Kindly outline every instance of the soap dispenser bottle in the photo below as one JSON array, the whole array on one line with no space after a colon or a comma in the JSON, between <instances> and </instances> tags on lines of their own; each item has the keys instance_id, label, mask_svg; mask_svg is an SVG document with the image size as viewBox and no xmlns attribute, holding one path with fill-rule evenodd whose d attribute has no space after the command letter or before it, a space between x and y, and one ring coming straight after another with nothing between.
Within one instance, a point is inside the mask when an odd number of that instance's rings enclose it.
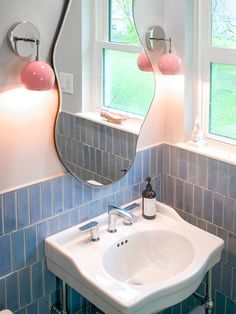
<instances>
[{"instance_id":1,"label":"soap dispenser bottle","mask_svg":"<svg viewBox=\"0 0 236 314\"><path fill-rule=\"evenodd\" d=\"M151 181L151 177L147 177L145 181L147 181L146 189L142 192L142 214L144 218L149 219L154 219L156 216L156 194L154 190L152 188Z\"/></svg>"}]
</instances>

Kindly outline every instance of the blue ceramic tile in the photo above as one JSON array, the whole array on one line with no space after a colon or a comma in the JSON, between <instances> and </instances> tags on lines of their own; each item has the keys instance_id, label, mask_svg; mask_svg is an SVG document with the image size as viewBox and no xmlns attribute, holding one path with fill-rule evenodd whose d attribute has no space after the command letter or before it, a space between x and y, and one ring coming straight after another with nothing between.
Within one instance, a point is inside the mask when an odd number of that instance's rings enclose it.
<instances>
[{"instance_id":1,"label":"blue ceramic tile","mask_svg":"<svg viewBox=\"0 0 236 314\"><path fill-rule=\"evenodd\" d=\"M7 276L6 281L7 303L7 308L13 311L15 311L19 309L19 301L18 280L17 273L10 274L12 275Z\"/></svg>"},{"instance_id":2,"label":"blue ceramic tile","mask_svg":"<svg viewBox=\"0 0 236 314\"><path fill-rule=\"evenodd\" d=\"M80 222L84 222L90 218L89 215L89 204L84 205L80 206L79 211L79 218Z\"/></svg>"},{"instance_id":3,"label":"blue ceramic tile","mask_svg":"<svg viewBox=\"0 0 236 314\"><path fill-rule=\"evenodd\" d=\"M67 210L72 208L73 206L73 177L71 175L68 175L64 176L64 209Z\"/></svg>"},{"instance_id":4,"label":"blue ceramic tile","mask_svg":"<svg viewBox=\"0 0 236 314\"><path fill-rule=\"evenodd\" d=\"M42 219L41 208L41 195L40 186L41 185L37 184L35 185L34 185L29 188L30 202L30 223L32 224L36 222L38 222Z\"/></svg>"},{"instance_id":5,"label":"blue ceramic tile","mask_svg":"<svg viewBox=\"0 0 236 314\"><path fill-rule=\"evenodd\" d=\"M188 180L192 183L196 184L197 182L197 155L196 153L188 152Z\"/></svg>"},{"instance_id":6,"label":"blue ceramic tile","mask_svg":"<svg viewBox=\"0 0 236 314\"><path fill-rule=\"evenodd\" d=\"M188 175L188 152L182 149L180 149L179 152L179 177L184 180L186 180Z\"/></svg>"},{"instance_id":7,"label":"blue ceramic tile","mask_svg":"<svg viewBox=\"0 0 236 314\"><path fill-rule=\"evenodd\" d=\"M163 158L164 166L163 164L164 168L164 172L165 174L169 174L170 172L169 157L170 159L169 155L170 157L170 150L169 145L164 144L163 151Z\"/></svg>"},{"instance_id":8,"label":"blue ceramic tile","mask_svg":"<svg viewBox=\"0 0 236 314\"><path fill-rule=\"evenodd\" d=\"M229 180L229 196L235 199L236 199L236 187L235 189L236 185L236 166L232 165L229 165L229 175L230 173Z\"/></svg>"},{"instance_id":9,"label":"blue ceramic tile","mask_svg":"<svg viewBox=\"0 0 236 314\"><path fill-rule=\"evenodd\" d=\"M0 308L2 309L6 308L6 303L5 296L6 292L5 281L5 277L4 279L0 279Z\"/></svg>"},{"instance_id":10,"label":"blue ceramic tile","mask_svg":"<svg viewBox=\"0 0 236 314\"><path fill-rule=\"evenodd\" d=\"M156 193L156 198L158 201L162 201L162 176L159 176L155 178L154 183L154 189Z\"/></svg>"},{"instance_id":11,"label":"blue ceramic tile","mask_svg":"<svg viewBox=\"0 0 236 314\"><path fill-rule=\"evenodd\" d=\"M106 127L106 132L107 148L107 152L108 152L112 153L113 151L113 143L112 132L112 128L108 127Z\"/></svg>"},{"instance_id":12,"label":"blue ceramic tile","mask_svg":"<svg viewBox=\"0 0 236 314\"><path fill-rule=\"evenodd\" d=\"M225 261L227 256L228 244L228 233L225 229L218 227L217 228L217 236L221 238L224 242L224 246L222 254L222 260Z\"/></svg>"},{"instance_id":13,"label":"blue ceramic tile","mask_svg":"<svg viewBox=\"0 0 236 314\"><path fill-rule=\"evenodd\" d=\"M62 189L62 179L60 176L52 181L53 187L53 213L55 214L59 213L63 211L63 205L62 194L63 196Z\"/></svg>"},{"instance_id":14,"label":"blue ceramic tile","mask_svg":"<svg viewBox=\"0 0 236 314\"><path fill-rule=\"evenodd\" d=\"M25 241L26 259L26 264L29 265L33 263L37 260L37 252L36 233L36 226L30 226L24 230L25 234Z\"/></svg>"},{"instance_id":15,"label":"blue ceramic tile","mask_svg":"<svg viewBox=\"0 0 236 314\"><path fill-rule=\"evenodd\" d=\"M159 145L157 148L157 175L163 175L164 170L163 163L163 153L164 145Z\"/></svg>"},{"instance_id":16,"label":"blue ceramic tile","mask_svg":"<svg viewBox=\"0 0 236 314\"><path fill-rule=\"evenodd\" d=\"M12 256L13 270L19 269L25 265L25 252L24 239L24 235L23 230L18 230L20 231L13 232L12 235Z\"/></svg>"},{"instance_id":17,"label":"blue ceramic tile","mask_svg":"<svg viewBox=\"0 0 236 314\"><path fill-rule=\"evenodd\" d=\"M51 181L47 181L43 183L42 182L41 188L42 186L42 215L43 219L46 218L51 217L52 215L52 186Z\"/></svg>"},{"instance_id":18,"label":"blue ceramic tile","mask_svg":"<svg viewBox=\"0 0 236 314\"><path fill-rule=\"evenodd\" d=\"M137 135L134 135L130 133L127 133L127 140L128 158L129 160L133 160L135 156L136 150Z\"/></svg>"},{"instance_id":19,"label":"blue ceramic tile","mask_svg":"<svg viewBox=\"0 0 236 314\"><path fill-rule=\"evenodd\" d=\"M92 188L90 186L84 185L84 198L83 196L84 200L84 203L87 203L91 201L92 197Z\"/></svg>"},{"instance_id":20,"label":"blue ceramic tile","mask_svg":"<svg viewBox=\"0 0 236 314\"><path fill-rule=\"evenodd\" d=\"M217 193L214 193L213 208L213 223L217 225L222 227L223 225L223 196Z\"/></svg>"},{"instance_id":21,"label":"blue ceramic tile","mask_svg":"<svg viewBox=\"0 0 236 314\"><path fill-rule=\"evenodd\" d=\"M103 152L102 155L103 163L104 165L108 165L109 161L109 157L108 159L109 156L107 152ZM108 178L109 176L109 167L103 167L103 173L102 173L104 177Z\"/></svg>"},{"instance_id":22,"label":"blue ceramic tile","mask_svg":"<svg viewBox=\"0 0 236 314\"><path fill-rule=\"evenodd\" d=\"M75 138L75 116L73 115L69 115L69 129L70 127L69 132L69 137L73 139Z\"/></svg>"},{"instance_id":23,"label":"blue ceramic tile","mask_svg":"<svg viewBox=\"0 0 236 314\"><path fill-rule=\"evenodd\" d=\"M207 171L208 179L208 188L211 190L216 191L217 189L217 172L218 168L217 165L217 161L213 159L209 158L208 159L208 173Z\"/></svg>"},{"instance_id":24,"label":"blue ceramic tile","mask_svg":"<svg viewBox=\"0 0 236 314\"><path fill-rule=\"evenodd\" d=\"M49 222L45 221L40 223L37 225L37 241L38 259L39 259L43 258L44 254L44 240L48 235L48 223Z\"/></svg>"},{"instance_id":25,"label":"blue ceramic tile","mask_svg":"<svg viewBox=\"0 0 236 314\"><path fill-rule=\"evenodd\" d=\"M14 313L16 314L26 314L26 309L24 308L20 310L16 312Z\"/></svg>"},{"instance_id":26,"label":"blue ceramic tile","mask_svg":"<svg viewBox=\"0 0 236 314\"><path fill-rule=\"evenodd\" d=\"M173 177L169 176L166 176L165 181L166 197L166 203L171 206L174 206L174 181Z\"/></svg>"},{"instance_id":27,"label":"blue ceramic tile","mask_svg":"<svg viewBox=\"0 0 236 314\"><path fill-rule=\"evenodd\" d=\"M3 233L3 210L2 201L2 197L0 194L0 237Z\"/></svg>"},{"instance_id":28,"label":"blue ceramic tile","mask_svg":"<svg viewBox=\"0 0 236 314\"><path fill-rule=\"evenodd\" d=\"M215 289L220 290L221 288L221 263L219 263L215 265L212 270L212 283L213 289Z\"/></svg>"},{"instance_id":29,"label":"blue ceramic tile","mask_svg":"<svg viewBox=\"0 0 236 314\"><path fill-rule=\"evenodd\" d=\"M21 228L26 226L29 225L30 221L29 206L29 193L28 188L24 188L17 191L17 206L18 210L17 211L18 227Z\"/></svg>"},{"instance_id":30,"label":"blue ceramic tile","mask_svg":"<svg viewBox=\"0 0 236 314\"><path fill-rule=\"evenodd\" d=\"M123 155L123 158L128 158L128 154L127 139L127 132L121 131L120 132L120 137L121 145L121 149L120 153L122 157Z\"/></svg>"},{"instance_id":31,"label":"blue ceramic tile","mask_svg":"<svg viewBox=\"0 0 236 314\"><path fill-rule=\"evenodd\" d=\"M132 191L132 198L135 199L139 198L141 196L140 185L138 184L134 185L133 184Z\"/></svg>"},{"instance_id":32,"label":"blue ceramic tile","mask_svg":"<svg viewBox=\"0 0 236 314\"><path fill-rule=\"evenodd\" d=\"M225 312L225 296L221 293L217 291L216 292L216 297L215 304L217 312L217 313L221 314L220 313L224 314Z\"/></svg>"},{"instance_id":33,"label":"blue ceramic tile","mask_svg":"<svg viewBox=\"0 0 236 314\"><path fill-rule=\"evenodd\" d=\"M142 171L142 156L141 152L137 152L134 163L134 183L138 183L142 181L143 176Z\"/></svg>"},{"instance_id":34,"label":"blue ceramic tile","mask_svg":"<svg viewBox=\"0 0 236 314\"><path fill-rule=\"evenodd\" d=\"M233 289L232 296L235 301L236 299L236 268L234 268L233 271Z\"/></svg>"},{"instance_id":35,"label":"blue ceramic tile","mask_svg":"<svg viewBox=\"0 0 236 314\"><path fill-rule=\"evenodd\" d=\"M11 193L4 194L3 197L3 204L4 222L4 233L7 233L15 230L17 226L16 219L16 201L15 192L9 192Z\"/></svg>"},{"instance_id":36,"label":"blue ceramic tile","mask_svg":"<svg viewBox=\"0 0 236 314\"><path fill-rule=\"evenodd\" d=\"M33 300L36 300L42 297L43 295L43 276L42 267L42 263L41 261L34 264L32 266L32 296Z\"/></svg>"},{"instance_id":37,"label":"blue ceramic tile","mask_svg":"<svg viewBox=\"0 0 236 314\"><path fill-rule=\"evenodd\" d=\"M227 197L225 197L224 200L224 225L223 223L224 228L230 231L235 232L236 232L236 227L235 218L236 220L235 213L235 202L234 200Z\"/></svg>"},{"instance_id":38,"label":"blue ceramic tile","mask_svg":"<svg viewBox=\"0 0 236 314\"><path fill-rule=\"evenodd\" d=\"M75 208L71 210L70 210L69 214L69 218L70 226L73 226L79 224L80 222L79 210L80 210L79 208Z\"/></svg>"},{"instance_id":39,"label":"blue ceramic tile","mask_svg":"<svg viewBox=\"0 0 236 314\"><path fill-rule=\"evenodd\" d=\"M217 191L222 194L227 195L228 195L229 179L229 165L226 163L218 161L218 187Z\"/></svg>"},{"instance_id":40,"label":"blue ceramic tile","mask_svg":"<svg viewBox=\"0 0 236 314\"><path fill-rule=\"evenodd\" d=\"M61 215L60 214L59 221L59 225L60 227L59 226L60 231L64 230L68 228L69 228L70 224L69 217L69 213L67 212L65 213Z\"/></svg>"},{"instance_id":41,"label":"blue ceramic tile","mask_svg":"<svg viewBox=\"0 0 236 314\"><path fill-rule=\"evenodd\" d=\"M94 201L90 203L90 218L93 218L99 215L99 201Z\"/></svg>"},{"instance_id":42,"label":"blue ceramic tile","mask_svg":"<svg viewBox=\"0 0 236 314\"><path fill-rule=\"evenodd\" d=\"M39 301L39 313L45 313L45 314L49 312L49 301L47 296L42 298Z\"/></svg>"},{"instance_id":43,"label":"blue ceramic tile","mask_svg":"<svg viewBox=\"0 0 236 314\"><path fill-rule=\"evenodd\" d=\"M223 261L222 266L222 287L221 292L225 295L230 297L233 295L231 294L232 288L232 284L233 268L225 263Z\"/></svg>"},{"instance_id":44,"label":"blue ceramic tile","mask_svg":"<svg viewBox=\"0 0 236 314\"><path fill-rule=\"evenodd\" d=\"M44 295L48 295L52 292L56 290L56 278L54 274L47 269L47 266L45 262L43 265L44 287Z\"/></svg>"},{"instance_id":45,"label":"blue ceramic tile","mask_svg":"<svg viewBox=\"0 0 236 314\"><path fill-rule=\"evenodd\" d=\"M185 182L184 185L184 210L187 212L192 214L193 212L193 185L189 183Z\"/></svg>"},{"instance_id":46,"label":"blue ceramic tile","mask_svg":"<svg viewBox=\"0 0 236 314\"><path fill-rule=\"evenodd\" d=\"M99 143L100 149L105 151L107 150L107 146L106 131L106 127L103 125L99 125Z\"/></svg>"},{"instance_id":47,"label":"blue ceramic tile","mask_svg":"<svg viewBox=\"0 0 236 314\"><path fill-rule=\"evenodd\" d=\"M150 151L150 172L151 176L157 176L157 154L158 150L157 152L157 147L152 147Z\"/></svg>"},{"instance_id":48,"label":"blue ceramic tile","mask_svg":"<svg viewBox=\"0 0 236 314\"><path fill-rule=\"evenodd\" d=\"M20 307L22 307L26 305L31 303L31 283L30 272L30 268L28 267L23 269L19 272L19 280L20 298Z\"/></svg>"},{"instance_id":49,"label":"blue ceramic tile","mask_svg":"<svg viewBox=\"0 0 236 314\"><path fill-rule=\"evenodd\" d=\"M99 124L94 122L93 125L92 135L93 139L93 144L92 146L96 148L99 148L100 147L99 142L99 135L100 137L99 130Z\"/></svg>"},{"instance_id":50,"label":"blue ceramic tile","mask_svg":"<svg viewBox=\"0 0 236 314\"><path fill-rule=\"evenodd\" d=\"M206 231L207 227L207 225L206 221L205 221L201 219L197 218L197 225L196 223L197 227L201 228L201 229Z\"/></svg>"},{"instance_id":51,"label":"blue ceramic tile","mask_svg":"<svg viewBox=\"0 0 236 314\"><path fill-rule=\"evenodd\" d=\"M203 208L203 218L208 221L211 222L212 222L213 206L213 192L208 190L204 190Z\"/></svg>"},{"instance_id":52,"label":"blue ceramic tile","mask_svg":"<svg viewBox=\"0 0 236 314\"><path fill-rule=\"evenodd\" d=\"M232 300L228 298L226 300L226 313L229 314L235 314L236 312L236 301Z\"/></svg>"},{"instance_id":53,"label":"blue ceramic tile","mask_svg":"<svg viewBox=\"0 0 236 314\"><path fill-rule=\"evenodd\" d=\"M12 265L11 256L11 248L10 239L10 235L5 235L0 237L0 252L1 250L0 259L0 277L4 276L6 274L11 272L12 268L11 263Z\"/></svg>"},{"instance_id":54,"label":"blue ceramic tile","mask_svg":"<svg viewBox=\"0 0 236 314\"><path fill-rule=\"evenodd\" d=\"M174 146L170 146L170 174L173 176L178 177L179 175L179 154L180 150L176 147Z\"/></svg>"},{"instance_id":55,"label":"blue ceramic tile","mask_svg":"<svg viewBox=\"0 0 236 314\"><path fill-rule=\"evenodd\" d=\"M207 231L212 234L215 235L217 234L217 227L214 225L210 223L207 223Z\"/></svg>"},{"instance_id":56,"label":"blue ceramic tile","mask_svg":"<svg viewBox=\"0 0 236 314\"><path fill-rule=\"evenodd\" d=\"M142 159L143 175L142 180L145 180L148 176L152 176L152 174L150 172L150 151L151 150L147 149L143 151L142 152Z\"/></svg>"},{"instance_id":57,"label":"blue ceramic tile","mask_svg":"<svg viewBox=\"0 0 236 314\"><path fill-rule=\"evenodd\" d=\"M203 201L203 190L202 188L198 186L194 186L194 215L200 218L202 218Z\"/></svg>"},{"instance_id":58,"label":"blue ceramic tile","mask_svg":"<svg viewBox=\"0 0 236 314\"><path fill-rule=\"evenodd\" d=\"M183 195L184 189L184 181L177 179L176 180L176 192L175 203L175 207L179 209L183 209L183 201L184 197L183 199L184 193Z\"/></svg>"},{"instance_id":59,"label":"blue ceramic tile","mask_svg":"<svg viewBox=\"0 0 236 314\"><path fill-rule=\"evenodd\" d=\"M198 185L203 187L207 187L207 170L208 158L203 156L198 155Z\"/></svg>"},{"instance_id":60,"label":"blue ceramic tile","mask_svg":"<svg viewBox=\"0 0 236 314\"><path fill-rule=\"evenodd\" d=\"M35 301L35 303L30 304L32 305L27 306L27 310L26 313L29 314L41 314L43 313L39 313L38 310L38 305Z\"/></svg>"},{"instance_id":61,"label":"blue ceramic tile","mask_svg":"<svg viewBox=\"0 0 236 314\"><path fill-rule=\"evenodd\" d=\"M235 267L236 265L236 234L229 233L228 236L228 263L229 263Z\"/></svg>"},{"instance_id":62,"label":"blue ceramic tile","mask_svg":"<svg viewBox=\"0 0 236 314\"><path fill-rule=\"evenodd\" d=\"M50 218L48 221L48 235L52 235L58 232L59 232L59 218L57 215L56 217Z\"/></svg>"}]
</instances>

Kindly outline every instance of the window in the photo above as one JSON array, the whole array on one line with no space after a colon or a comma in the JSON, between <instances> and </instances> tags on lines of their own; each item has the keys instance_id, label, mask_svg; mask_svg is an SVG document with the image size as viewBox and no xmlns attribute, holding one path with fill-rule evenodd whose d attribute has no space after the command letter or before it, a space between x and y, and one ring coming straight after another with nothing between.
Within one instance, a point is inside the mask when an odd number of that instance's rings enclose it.
<instances>
[{"instance_id":1,"label":"window","mask_svg":"<svg viewBox=\"0 0 236 314\"><path fill-rule=\"evenodd\" d=\"M199 45L198 56L201 67L200 66L201 87L202 93L200 102L201 104L201 115L206 135L210 139L236 145L236 49L236 0L199 0Z\"/></svg>"},{"instance_id":2,"label":"window","mask_svg":"<svg viewBox=\"0 0 236 314\"><path fill-rule=\"evenodd\" d=\"M97 12L99 31L95 54L96 56L95 62L98 69L97 76L97 96L96 102L103 105L97 108L98 110L111 108L119 111L123 111L142 116L145 116L152 101L154 90L154 80L153 73L140 71L137 66L137 59L139 54L143 52L134 24L132 13L132 0L99 0L98 5Z\"/></svg>"}]
</instances>

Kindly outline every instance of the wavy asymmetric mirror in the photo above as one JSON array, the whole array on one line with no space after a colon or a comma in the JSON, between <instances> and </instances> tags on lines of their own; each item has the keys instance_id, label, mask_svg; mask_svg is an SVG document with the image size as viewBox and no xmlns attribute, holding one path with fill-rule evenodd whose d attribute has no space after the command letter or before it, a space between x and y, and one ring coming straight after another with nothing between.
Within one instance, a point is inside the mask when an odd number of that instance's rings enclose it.
<instances>
[{"instance_id":1,"label":"wavy asymmetric mirror","mask_svg":"<svg viewBox=\"0 0 236 314\"><path fill-rule=\"evenodd\" d=\"M141 71L137 64L137 60L143 53L143 47L136 30L135 24L134 7L137 3L145 0L69 0L66 15L55 50L55 66L60 82L61 102L55 130L56 145L60 157L68 171L77 178L87 183L99 186L110 184L122 178L132 165L136 152L136 146L141 127L151 105L154 93L154 76L151 70ZM69 28L74 25L74 34L70 33ZM72 50L77 59L69 55Z\"/></svg>"}]
</instances>

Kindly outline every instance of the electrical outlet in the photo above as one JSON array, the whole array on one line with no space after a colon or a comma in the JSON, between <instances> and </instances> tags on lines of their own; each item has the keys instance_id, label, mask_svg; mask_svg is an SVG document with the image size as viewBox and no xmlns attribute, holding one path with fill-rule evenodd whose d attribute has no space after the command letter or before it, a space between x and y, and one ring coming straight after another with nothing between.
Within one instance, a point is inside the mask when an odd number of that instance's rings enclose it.
<instances>
[{"instance_id":1,"label":"electrical outlet","mask_svg":"<svg viewBox=\"0 0 236 314\"><path fill-rule=\"evenodd\" d=\"M62 93L71 94L72 96L73 92L73 75L74 74L61 72L59 73L60 83Z\"/></svg>"}]
</instances>

